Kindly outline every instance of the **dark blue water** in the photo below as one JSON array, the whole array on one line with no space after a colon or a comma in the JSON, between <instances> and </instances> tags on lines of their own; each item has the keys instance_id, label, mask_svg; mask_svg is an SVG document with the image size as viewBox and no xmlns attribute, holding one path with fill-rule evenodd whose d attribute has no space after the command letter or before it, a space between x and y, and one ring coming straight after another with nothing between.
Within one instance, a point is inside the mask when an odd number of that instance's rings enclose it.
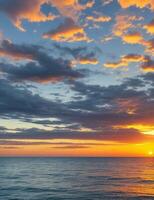
<instances>
[{"instance_id":1,"label":"dark blue water","mask_svg":"<svg viewBox=\"0 0 154 200\"><path fill-rule=\"evenodd\" d=\"M0 158L0 200L99 200L130 199L154 199L154 159L150 158Z\"/></svg>"}]
</instances>

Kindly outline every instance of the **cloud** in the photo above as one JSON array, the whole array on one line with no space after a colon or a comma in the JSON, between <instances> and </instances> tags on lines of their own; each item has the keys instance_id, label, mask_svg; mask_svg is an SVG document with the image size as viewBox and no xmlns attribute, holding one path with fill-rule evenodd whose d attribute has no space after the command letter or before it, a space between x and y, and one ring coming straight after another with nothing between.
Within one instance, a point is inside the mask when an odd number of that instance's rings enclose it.
<instances>
[{"instance_id":1,"label":"cloud","mask_svg":"<svg viewBox=\"0 0 154 200\"><path fill-rule=\"evenodd\" d=\"M123 142L139 143L148 142L153 139L153 136L148 135L144 135L144 129L138 128L141 126L153 126L154 120L152 117L154 113L153 109L154 103L153 99L154 95L150 86L153 82L153 76L149 74L141 77L125 80L122 84L106 87L98 85L90 85L82 83L78 81L70 81L70 89L82 97L76 101L75 97L68 102L55 102L51 100L43 98L38 95L35 95L26 89L11 85L8 81L2 80L0 82L0 112L2 116L24 120L28 119L34 122L33 117L40 119L47 118L54 118L58 119L58 124L64 124L63 128L59 127L53 131L49 131L37 129L17 129L16 132L10 133L10 130L3 130L0 136L1 139L68 139L95 140ZM72 125L77 123L76 127L66 125ZM149 80L148 87L144 86ZM85 131L82 131L84 127Z\"/></svg>"},{"instance_id":2,"label":"cloud","mask_svg":"<svg viewBox=\"0 0 154 200\"><path fill-rule=\"evenodd\" d=\"M110 141L122 143L136 143L149 142L154 140L154 136L141 134L137 131L133 129L114 129L109 131L105 133L102 132L98 133L81 133L77 131L57 131L59 130L51 131L47 131L39 129L28 129L24 130L20 130L19 132L15 133L0 133L0 138L4 140L5 139L25 139L29 140L33 139L37 140L58 139L62 139L81 140L87 140L106 141Z\"/></svg>"},{"instance_id":3,"label":"cloud","mask_svg":"<svg viewBox=\"0 0 154 200\"><path fill-rule=\"evenodd\" d=\"M54 30L52 30L48 32L43 34L43 38L48 38L52 40L54 40L58 42L71 42L90 41L90 40L87 36L83 28L75 24L75 23L72 19L68 18Z\"/></svg>"},{"instance_id":4,"label":"cloud","mask_svg":"<svg viewBox=\"0 0 154 200\"><path fill-rule=\"evenodd\" d=\"M1 12L5 13L16 27L22 31L25 31L25 27L24 29L22 25L23 20L27 20L29 22L44 22L53 20L57 17L51 13L47 15L41 11L41 6L46 3L46 4L55 6L59 11L61 14L65 16L73 19L78 18L79 15L82 10L89 8L93 6L95 2L92 0L84 4L80 4L78 1L74 0L62 0L64 1L58 0L32 0L34 1L28 0L24 1L18 0L1 0L0 3L0 12Z\"/></svg>"},{"instance_id":5,"label":"cloud","mask_svg":"<svg viewBox=\"0 0 154 200\"><path fill-rule=\"evenodd\" d=\"M123 42L130 44L137 44L144 45L144 39L141 33L137 31L136 32L136 28L141 24L139 23L142 19L143 21L143 17L138 16L134 15L122 14L118 14L115 18L115 23L112 29L112 31L113 35L121 38Z\"/></svg>"},{"instance_id":6,"label":"cloud","mask_svg":"<svg viewBox=\"0 0 154 200\"><path fill-rule=\"evenodd\" d=\"M91 53L87 53L86 55L82 54L84 55L78 55L76 58L76 60L74 60L73 59L72 64L77 65L77 64L86 65L88 64L95 65L99 63L98 59L96 58L94 53L93 52Z\"/></svg>"},{"instance_id":7,"label":"cloud","mask_svg":"<svg viewBox=\"0 0 154 200\"><path fill-rule=\"evenodd\" d=\"M139 108L141 101L140 103L140 99L135 97L130 97L132 98L123 99L125 98L117 98L115 102L116 102L118 107L119 107L119 112L125 112L131 115L131 114L135 114L138 109L138 106Z\"/></svg>"},{"instance_id":8,"label":"cloud","mask_svg":"<svg viewBox=\"0 0 154 200\"><path fill-rule=\"evenodd\" d=\"M90 64L95 65L99 63L97 59L95 58L93 58L83 57L79 59L79 63L84 65L85 64Z\"/></svg>"},{"instance_id":9,"label":"cloud","mask_svg":"<svg viewBox=\"0 0 154 200\"><path fill-rule=\"evenodd\" d=\"M29 81L41 83L53 83L57 82L62 81L65 79L74 79L82 77L82 75L78 72L70 68L70 66L69 62L60 60L54 60L50 59L49 62L50 63L46 63L43 65L37 64L34 62L30 62L24 65L16 66L17 65L7 64L0 63L0 71L3 73L7 74L7 77L11 80L19 82L22 81Z\"/></svg>"},{"instance_id":10,"label":"cloud","mask_svg":"<svg viewBox=\"0 0 154 200\"><path fill-rule=\"evenodd\" d=\"M99 61L97 57L97 55L99 51L99 49L91 47L90 50L87 46L75 47L77 48L62 46L58 44L55 44L54 47L58 50L61 55L71 55L73 58L73 60L71 60L72 64L76 65L79 64L91 64L95 65L99 63Z\"/></svg>"},{"instance_id":11,"label":"cloud","mask_svg":"<svg viewBox=\"0 0 154 200\"><path fill-rule=\"evenodd\" d=\"M147 83L147 82L152 86L154 86L154 73L149 72L147 73L142 75L141 78L144 79L145 82Z\"/></svg>"},{"instance_id":12,"label":"cloud","mask_svg":"<svg viewBox=\"0 0 154 200\"><path fill-rule=\"evenodd\" d=\"M145 25L144 24L144 29L146 29L147 33L151 34L152 36L154 33L154 20L151 21L151 22Z\"/></svg>"},{"instance_id":13,"label":"cloud","mask_svg":"<svg viewBox=\"0 0 154 200\"><path fill-rule=\"evenodd\" d=\"M3 39L3 34L0 30L0 43Z\"/></svg>"},{"instance_id":14,"label":"cloud","mask_svg":"<svg viewBox=\"0 0 154 200\"><path fill-rule=\"evenodd\" d=\"M22 45L15 44L8 40L4 40L1 42L0 51L0 56L3 57L7 57L12 59L16 61L28 60L30 61L35 60L33 61L38 61L38 57L41 56L41 49L46 49L41 46L31 45L20 44ZM63 47L57 44L54 44L54 48L56 48L61 57L61 51L63 55L64 54L73 56L74 60L67 64L70 65L70 69L71 68L71 64L72 62L78 64L76 63L83 64L98 64L98 61L96 57L96 51L94 54L94 50L89 51L87 47L71 48L67 47Z\"/></svg>"},{"instance_id":15,"label":"cloud","mask_svg":"<svg viewBox=\"0 0 154 200\"><path fill-rule=\"evenodd\" d=\"M126 34L125 33L122 37L122 39L125 43L134 44L141 44L144 39L142 35L140 34L142 33L136 32L130 32Z\"/></svg>"},{"instance_id":16,"label":"cloud","mask_svg":"<svg viewBox=\"0 0 154 200\"><path fill-rule=\"evenodd\" d=\"M152 57L154 54L154 39L150 39L150 40L145 41L147 40L143 41L143 45L145 48L145 52L151 55Z\"/></svg>"},{"instance_id":17,"label":"cloud","mask_svg":"<svg viewBox=\"0 0 154 200\"><path fill-rule=\"evenodd\" d=\"M121 37L127 33L129 29L130 29L135 27L134 22L142 20L142 17L139 17L134 15L122 14L118 14L115 18L115 23L112 29L113 35L120 37Z\"/></svg>"},{"instance_id":18,"label":"cloud","mask_svg":"<svg viewBox=\"0 0 154 200\"><path fill-rule=\"evenodd\" d=\"M8 78L14 81L30 81L42 83L53 82L61 81L65 79L75 79L83 76L82 75L81 73L72 69L72 64L70 61L61 59L62 58L54 58L53 56L49 55L42 51L40 51L44 49L39 46L34 45L22 45L14 44L6 40L4 42L3 40L0 50L0 55L10 57L16 60L21 60L28 59L32 60L25 64L21 63L17 64L16 63L12 64L8 63L0 63L0 71L5 74L6 74Z\"/></svg>"},{"instance_id":19,"label":"cloud","mask_svg":"<svg viewBox=\"0 0 154 200\"><path fill-rule=\"evenodd\" d=\"M105 43L112 40L114 38L110 35L106 35L108 36L103 37L101 41L104 43Z\"/></svg>"},{"instance_id":20,"label":"cloud","mask_svg":"<svg viewBox=\"0 0 154 200\"><path fill-rule=\"evenodd\" d=\"M33 116L42 117L54 115L55 109L58 111L57 109L61 107L58 103L58 107L56 102L50 101L43 98L38 95L33 94L32 92L27 89L26 88L15 85L15 86L11 84L8 80L0 79L0 112L1 116L6 116L10 117L13 116L13 118L21 118L27 115L32 117Z\"/></svg>"},{"instance_id":21,"label":"cloud","mask_svg":"<svg viewBox=\"0 0 154 200\"><path fill-rule=\"evenodd\" d=\"M110 68L116 69L116 68L128 66L130 63L134 63L145 62L146 59L145 56L144 56L137 54L127 54L129 55L125 55L121 57L119 61L115 62L113 62L105 63L104 66Z\"/></svg>"},{"instance_id":22,"label":"cloud","mask_svg":"<svg viewBox=\"0 0 154 200\"><path fill-rule=\"evenodd\" d=\"M0 148L7 148L9 149L23 147L28 146L32 146L36 145L34 146L46 145L51 148L55 148L64 149L62 148L70 149L74 149L89 148L96 145L96 146L109 145L115 145L114 143L112 144L96 143L84 143L80 144L82 143L72 142L54 142L50 141L52 142L44 141L46 140L40 142L38 141L34 141L34 142L27 140L26 141L22 140L6 140L0 139Z\"/></svg>"},{"instance_id":23,"label":"cloud","mask_svg":"<svg viewBox=\"0 0 154 200\"><path fill-rule=\"evenodd\" d=\"M58 149L56 148L61 149L77 149L90 148L90 146L86 145L79 144L81 145L77 144L79 145L71 145L57 146L53 147L55 148Z\"/></svg>"},{"instance_id":24,"label":"cloud","mask_svg":"<svg viewBox=\"0 0 154 200\"><path fill-rule=\"evenodd\" d=\"M146 61L141 65L141 69L146 72L154 72L154 60L153 60L149 57L147 57Z\"/></svg>"},{"instance_id":25,"label":"cloud","mask_svg":"<svg viewBox=\"0 0 154 200\"><path fill-rule=\"evenodd\" d=\"M10 19L14 25L22 31L26 31L25 30L22 25L22 21L25 20L29 21L30 22L43 22L55 19L55 17L54 15L50 13L48 16L44 14L41 10L41 5L47 2L47 0L32 0L34 1L28 0L24 1L18 0L1 0L0 3L0 11L5 13Z\"/></svg>"},{"instance_id":26,"label":"cloud","mask_svg":"<svg viewBox=\"0 0 154 200\"><path fill-rule=\"evenodd\" d=\"M84 4L80 4L79 1L75 0L62 0L64 1L58 0L50 0L48 1L52 3L52 5L53 5L57 8L62 15L67 17L70 18L74 19L76 21L79 16L81 11L85 9L90 8L94 5L95 1L93 0L91 0Z\"/></svg>"},{"instance_id":27,"label":"cloud","mask_svg":"<svg viewBox=\"0 0 154 200\"><path fill-rule=\"evenodd\" d=\"M106 146L113 145L118 145L114 143L105 143L99 142L101 143L96 142L98 143L92 142L82 142L82 144L78 142L63 142L45 141L45 140L40 142L40 141L19 140L8 140L0 139L0 146L3 147L1 146L6 146L7 144L8 148L10 146L23 146L36 145L40 146L38 145L47 145L52 148L78 148L83 147L87 148L93 146L102 146L102 145ZM0 131L1 133L1 128Z\"/></svg>"},{"instance_id":28,"label":"cloud","mask_svg":"<svg viewBox=\"0 0 154 200\"><path fill-rule=\"evenodd\" d=\"M134 125L134 129L138 130L139 125L152 127L154 122L150 116L153 115L153 111L151 110L154 105L153 97L154 93L149 93L150 91L141 88L147 83L140 79L133 80L135 79L130 79L122 84L121 85L105 87L85 85L81 84L77 84L74 89L80 94L84 95L84 100L72 103L72 108L77 109L83 109L84 112L88 111L89 114L84 113L87 117L84 118L80 116L80 121L82 118L82 125L91 128L95 130L102 130L106 131L110 130L110 128L123 126L123 128L129 125ZM139 129L139 131L143 133L143 130ZM152 81L152 78L148 80ZM93 123L90 122L92 119ZM152 83L149 84L152 86ZM95 104L92 103L95 102ZM150 115L149 114L150 111Z\"/></svg>"},{"instance_id":29,"label":"cloud","mask_svg":"<svg viewBox=\"0 0 154 200\"><path fill-rule=\"evenodd\" d=\"M90 21L98 23L103 22L107 22L111 21L111 17L109 16L96 16L98 17L91 16L87 16L86 19Z\"/></svg>"},{"instance_id":30,"label":"cloud","mask_svg":"<svg viewBox=\"0 0 154 200\"><path fill-rule=\"evenodd\" d=\"M154 8L154 4L153 0L142 0L144 1L138 0L129 0L127 1L123 0L118 0L119 3L122 8L127 8L133 6L135 6L139 8L143 8L147 7L153 10Z\"/></svg>"},{"instance_id":31,"label":"cloud","mask_svg":"<svg viewBox=\"0 0 154 200\"><path fill-rule=\"evenodd\" d=\"M35 46L31 46L31 48L27 48L29 47L25 45L16 45L11 42L12 41L7 40L3 40L1 43L0 48L0 55L1 57L5 56L11 58L11 59L20 60L26 59L30 60L34 59L33 51L35 51Z\"/></svg>"},{"instance_id":32,"label":"cloud","mask_svg":"<svg viewBox=\"0 0 154 200\"><path fill-rule=\"evenodd\" d=\"M0 131L7 131L8 129L6 127L0 126Z\"/></svg>"},{"instance_id":33,"label":"cloud","mask_svg":"<svg viewBox=\"0 0 154 200\"><path fill-rule=\"evenodd\" d=\"M103 7L104 6L110 4L114 1L112 0L102 0Z\"/></svg>"},{"instance_id":34,"label":"cloud","mask_svg":"<svg viewBox=\"0 0 154 200\"><path fill-rule=\"evenodd\" d=\"M3 40L0 49L0 56L4 56L15 60L16 61L22 61L26 59L29 61L24 64L20 62L15 64L11 64L7 61L9 63L0 63L0 71L11 80L20 82L21 81L29 81L43 83L53 82L51 83L62 81L65 79L74 79L78 78L83 77L82 73L76 70L72 69L73 66L79 64L85 65L86 64L91 64L95 65L99 63L96 57L96 52L91 52L85 47L74 48L62 47L55 44L54 46L58 51L61 56L61 52L73 56L73 60L64 60L60 58L53 58L51 54L49 55L45 54L45 49L40 46L32 45L19 44L15 44L7 40Z\"/></svg>"},{"instance_id":35,"label":"cloud","mask_svg":"<svg viewBox=\"0 0 154 200\"><path fill-rule=\"evenodd\" d=\"M121 60L117 62L109 62L104 64L105 67L110 68L116 69L121 67L128 66L128 63L124 61Z\"/></svg>"},{"instance_id":36,"label":"cloud","mask_svg":"<svg viewBox=\"0 0 154 200\"><path fill-rule=\"evenodd\" d=\"M144 62L145 61L145 57L141 55L137 54L128 54L124 56L122 56L122 60L129 63L130 62Z\"/></svg>"},{"instance_id":37,"label":"cloud","mask_svg":"<svg viewBox=\"0 0 154 200\"><path fill-rule=\"evenodd\" d=\"M20 146L24 147L22 146L35 145L48 145L53 143L43 141L41 142L32 142L28 141L16 140L0 140L0 146L11 146L9 145L14 146Z\"/></svg>"}]
</instances>

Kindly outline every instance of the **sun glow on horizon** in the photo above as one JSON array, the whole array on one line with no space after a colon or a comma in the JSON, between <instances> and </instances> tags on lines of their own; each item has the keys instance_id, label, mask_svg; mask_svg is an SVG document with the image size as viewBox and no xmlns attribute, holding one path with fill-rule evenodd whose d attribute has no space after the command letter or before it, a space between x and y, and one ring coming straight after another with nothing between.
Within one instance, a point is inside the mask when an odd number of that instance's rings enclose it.
<instances>
[{"instance_id":1,"label":"sun glow on horizon","mask_svg":"<svg viewBox=\"0 0 154 200\"><path fill-rule=\"evenodd\" d=\"M153 151L149 151L148 154L150 156L154 156L154 155Z\"/></svg>"}]
</instances>

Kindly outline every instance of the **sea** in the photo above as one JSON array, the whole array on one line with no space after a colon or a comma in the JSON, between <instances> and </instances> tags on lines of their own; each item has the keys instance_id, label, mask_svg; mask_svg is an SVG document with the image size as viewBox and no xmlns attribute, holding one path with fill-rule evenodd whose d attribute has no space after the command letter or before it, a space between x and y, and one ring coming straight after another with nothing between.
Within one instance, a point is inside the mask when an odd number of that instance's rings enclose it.
<instances>
[{"instance_id":1,"label":"sea","mask_svg":"<svg viewBox=\"0 0 154 200\"><path fill-rule=\"evenodd\" d=\"M23 158L0 158L0 200L118 200L126 200L133 199L135 200L154 199L154 158Z\"/></svg>"}]
</instances>

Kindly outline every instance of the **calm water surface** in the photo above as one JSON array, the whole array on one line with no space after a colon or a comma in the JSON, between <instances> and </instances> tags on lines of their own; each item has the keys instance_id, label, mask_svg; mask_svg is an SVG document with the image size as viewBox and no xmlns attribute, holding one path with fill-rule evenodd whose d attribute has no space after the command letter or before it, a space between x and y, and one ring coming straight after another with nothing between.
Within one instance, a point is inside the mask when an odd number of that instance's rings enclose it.
<instances>
[{"instance_id":1,"label":"calm water surface","mask_svg":"<svg viewBox=\"0 0 154 200\"><path fill-rule=\"evenodd\" d=\"M154 158L0 158L0 200L95 200L138 199L154 199Z\"/></svg>"}]
</instances>

